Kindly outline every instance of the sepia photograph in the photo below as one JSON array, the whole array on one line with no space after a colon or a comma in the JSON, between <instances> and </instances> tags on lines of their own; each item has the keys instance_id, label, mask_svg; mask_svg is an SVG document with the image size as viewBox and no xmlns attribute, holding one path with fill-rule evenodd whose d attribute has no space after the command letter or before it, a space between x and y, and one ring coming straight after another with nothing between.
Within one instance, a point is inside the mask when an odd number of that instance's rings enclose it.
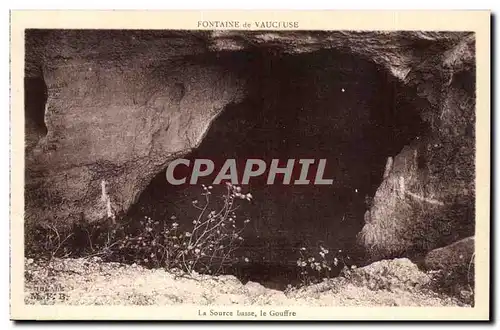
<instances>
[{"instance_id":1,"label":"sepia photograph","mask_svg":"<svg viewBox=\"0 0 500 330\"><path fill-rule=\"evenodd\" d=\"M31 13L48 17L44 24L30 24L30 13L19 12L13 22L11 52L19 51L12 64L13 102L13 177L11 222L12 250L11 274L22 290L11 293L11 303L20 306L14 318L46 317L56 319L114 318L117 314L92 311L74 318L77 308L139 308L143 319L275 320L371 318L373 312L342 313L343 307L390 308L375 318L390 318L395 308L427 307L431 310L453 308L448 318L488 318L489 226L489 12L461 12L470 15L470 25L450 13L452 28L413 30L389 20L391 28L337 27L341 23L312 26L307 14L245 16L240 10L239 15L186 13L186 24L127 24L112 26L121 13L100 13L100 23L109 15L111 23L93 27L82 11L82 27L49 20L66 14ZM397 13L364 13L380 23L380 16L397 17ZM71 308L72 313L47 312L52 308ZM421 12L415 19L436 14ZM155 310L158 316L148 316L148 309ZM124 312L120 318L138 318ZM169 314L158 312L170 306Z\"/></svg>"}]
</instances>

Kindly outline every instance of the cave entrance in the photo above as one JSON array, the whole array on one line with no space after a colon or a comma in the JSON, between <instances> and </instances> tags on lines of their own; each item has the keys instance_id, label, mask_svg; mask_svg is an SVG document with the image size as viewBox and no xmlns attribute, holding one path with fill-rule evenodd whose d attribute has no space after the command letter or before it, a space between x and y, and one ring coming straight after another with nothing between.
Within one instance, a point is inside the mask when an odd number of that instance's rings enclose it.
<instances>
[{"instance_id":1,"label":"cave entrance","mask_svg":"<svg viewBox=\"0 0 500 330\"><path fill-rule=\"evenodd\" d=\"M381 182L387 158L396 155L404 145L421 133L425 126L402 92L402 87L381 68L373 63L356 56L329 51L320 51L308 54L286 55L261 50L257 52L233 53L216 58L222 65L238 63L240 70L246 71L251 83L246 99L242 103L228 105L213 123L199 147L185 158L193 160L201 158L219 161L231 158L243 163L250 158L264 159L268 165L272 159L327 159L327 164L324 177L333 179L332 185L266 185L265 178L252 180L243 190L251 192L254 199L237 210L239 218L250 220L242 235L245 239L236 253L239 261L225 268L225 272L234 274L244 281L253 280L275 288L283 288L301 278L297 261L300 257L318 256L320 248L328 249L330 261L337 260L330 275L336 276L345 264L360 264L365 259L362 250L356 247L356 235L362 228L367 205ZM192 204L193 200L200 200L201 184L210 185L214 177L201 178L197 186L171 186L167 182L163 171L150 183L128 215L137 218L169 219L174 215L178 222L189 225L199 212ZM224 187L214 187L214 199L218 189ZM282 176L278 175L275 182L281 182Z\"/></svg>"}]
</instances>

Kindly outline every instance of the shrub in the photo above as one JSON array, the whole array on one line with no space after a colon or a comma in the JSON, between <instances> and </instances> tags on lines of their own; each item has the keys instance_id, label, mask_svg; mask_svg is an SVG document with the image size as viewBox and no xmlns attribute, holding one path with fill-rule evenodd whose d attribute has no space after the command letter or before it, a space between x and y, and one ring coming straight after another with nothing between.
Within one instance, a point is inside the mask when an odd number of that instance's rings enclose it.
<instances>
[{"instance_id":1,"label":"shrub","mask_svg":"<svg viewBox=\"0 0 500 330\"><path fill-rule=\"evenodd\" d=\"M343 250L338 250L338 254L335 255L329 252L330 250L320 245L316 249L301 247L299 250L300 257L297 259L296 263L299 268L299 281L302 286L309 285L316 281L331 277L335 275L333 272L337 267L347 267L344 256L341 254Z\"/></svg>"},{"instance_id":2,"label":"shrub","mask_svg":"<svg viewBox=\"0 0 500 330\"><path fill-rule=\"evenodd\" d=\"M224 266L235 261L234 253L243 242L242 232L245 226L250 220L238 220L236 210L239 202L252 200L252 194L243 194L240 187L227 183L225 191L222 197L222 206L218 209L212 197L212 186L201 185L203 190L201 194L203 202L193 201L192 205L200 211L197 217L186 224L187 219L180 220L173 214L170 219L154 220L147 216L140 222L140 226L134 230L133 234L129 232L114 247L113 253L119 255L123 258L132 257L134 262L157 267L176 268L188 273L197 271L215 274L220 273Z\"/></svg>"}]
</instances>

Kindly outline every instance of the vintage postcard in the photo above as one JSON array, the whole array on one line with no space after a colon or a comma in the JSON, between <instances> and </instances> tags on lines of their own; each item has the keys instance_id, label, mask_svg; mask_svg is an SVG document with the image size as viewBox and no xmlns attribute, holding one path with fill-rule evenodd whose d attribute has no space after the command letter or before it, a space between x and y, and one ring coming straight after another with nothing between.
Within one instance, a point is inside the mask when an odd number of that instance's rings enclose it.
<instances>
[{"instance_id":1,"label":"vintage postcard","mask_svg":"<svg viewBox=\"0 0 500 330\"><path fill-rule=\"evenodd\" d=\"M488 320L490 316L490 13L486 11L12 11L11 16L11 318L17 320L271 320Z\"/></svg>"}]
</instances>

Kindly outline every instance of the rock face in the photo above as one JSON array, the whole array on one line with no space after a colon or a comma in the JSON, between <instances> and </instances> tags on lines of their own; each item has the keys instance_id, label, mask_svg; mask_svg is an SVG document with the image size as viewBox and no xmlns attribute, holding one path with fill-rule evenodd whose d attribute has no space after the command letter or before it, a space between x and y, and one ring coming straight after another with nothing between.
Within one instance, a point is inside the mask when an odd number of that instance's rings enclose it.
<instances>
[{"instance_id":1,"label":"rock face","mask_svg":"<svg viewBox=\"0 0 500 330\"><path fill-rule=\"evenodd\" d=\"M430 131L416 139L396 156L390 170L374 196L373 206L365 216L366 223L360 235L361 242L368 248L373 259L413 254L422 254L432 249L450 244L457 240L474 234L475 176L474 164L475 160L475 81L474 58L474 38L469 36L447 51L423 62L409 75L409 86L414 86L419 94L425 95L428 103L422 106L421 116L430 124Z\"/></svg>"},{"instance_id":2,"label":"rock face","mask_svg":"<svg viewBox=\"0 0 500 330\"><path fill-rule=\"evenodd\" d=\"M374 259L430 250L472 234L474 227L474 168L475 74L474 35L470 33L406 32L265 32L220 31L204 32L145 31L32 31L26 33L26 83L36 87L39 97L26 101L26 221L30 223L51 222L60 227L78 220L95 221L126 212L155 175L163 171L170 160L188 153L199 145L214 119L229 105L241 102L251 88L254 68L250 64L224 60L227 54L239 52L271 53L280 56L309 53L324 50L338 51L370 60L406 88L403 97L417 109L429 128L395 156L390 170L376 193L359 239Z\"/></svg>"},{"instance_id":3,"label":"rock face","mask_svg":"<svg viewBox=\"0 0 500 330\"><path fill-rule=\"evenodd\" d=\"M59 32L44 35L31 53L44 55L40 63L48 92L44 121L48 133L35 143L26 145L27 219L72 221L81 217L88 221L101 219L113 213L126 210L155 174L161 171L169 160L190 150L197 145L212 120L227 104L238 101L244 94L244 83L230 70L209 65L201 65L185 60L181 67L176 63L175 56L190 56L201 49L189 37L181 39L183 44L176 47L175 35L139 34L79 32ZM146 53L137 53L138 49L147 49ZM28 40L37 36L29 35Z\"/></svg>"}]
</instances>

